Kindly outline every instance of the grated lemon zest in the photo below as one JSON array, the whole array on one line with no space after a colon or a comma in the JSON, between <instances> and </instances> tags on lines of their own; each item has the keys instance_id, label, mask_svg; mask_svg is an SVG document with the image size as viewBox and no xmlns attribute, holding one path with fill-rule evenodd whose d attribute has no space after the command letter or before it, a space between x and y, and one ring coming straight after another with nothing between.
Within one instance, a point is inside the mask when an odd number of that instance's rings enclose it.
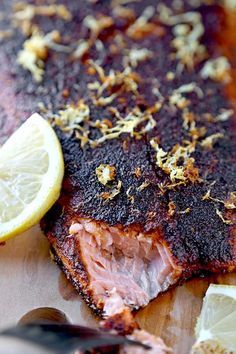
<instances>
[{"instance_id":1,"label":"grated lemon zest","mask_svg":"<svg viewBox=\"0 0 236 354\"><path fill-rule=\"evenodd\" d=\"M134 108L132 112L131 112L123 119L119 114L117 121L113 127L108 127L106 124L101 126L100 130L103 136L93 141L92 145L96 146L97 145L102 143L107 140L112 139L118 138L120 135L125 133L130 134L131 137L135 137L140 138L144 134L151 130L156 126L156 122L153 117L152 114L147 111L141 112L140 108ZM137 131L138 126L143 123L146 125ZM159 104L158 107L159 109Z\"/></svg>"},{"instance_id":2,"label":"grated lemon zest","mask_svg":"<svg viewBox=\"0 0 236 354\"><path fill-rule=\"evenodd\" d=\"M102 31L110 27L114 24L112 17L103 15L98 18L93 17L95 16L89 15L85 17L83 21L83 25L88 28L91 32L90 37L90 41L94 42Z\"/></svg>"},{"instance_id":3,"label":"grated lemon zest","mask_svg":"<svg viewBox=\"0 0 236 354\"><path fill-rule=\"evenodd\" d=\"M84 123L89 123L90 112L89 105L85 104L83 100L79 100L77 105L73 106L68 104L64 110L60 110L57 115L54 116L54 123L61 128L62 131L67 132L71 134L75 131L76 136L81 142L81 148L89 141L88 137L89 131L84 128Z\"/></svg>"},{"instance_id":4,"label":"grated lemon zest","mask_svg":"<svg viewBox=\"0 0 236 354\"><path fill-rule=\"evenodd\" d=\"M217 133L213 134L207 137L203 140L201 142L201 146L205 148L212 149L214 144L215 144L217 140L224 137L225 136L221 133Z\"/></svg>"},{"instance_id":5,"label":"grated lemon zest","mask_svg":"<svg viewBox=\"0 0 236 354\"><path fill-rule=\"evenodd\" d=\"M152 6L147 6L142 13L131 26L129 26L126 32L128 36L134 39L137 37L137 33L141 30L141 31L145 29L146 26L148 26L148 21L152 18L155 13L155 8Z\"/></svg>"},{"instance_id":6,"label":"grated lemon zest","mask_svg":"<svg viewBox=\"0 0 236 354\"><path fill-rule=\"evenodd\" d=\"M215 59L211 59L206 62L201 70L200 74L203 79L211 79L215 81L222 81L226 83L230 81L230 77L229 72L231 66L227 58L223 56L222 56Z\"/></svg>"},{"instance_id":7,"label":"grated lemon zest","mask_svg":"<svg viewBox=\"0 0 236 354\"><path fill-rule=\"evenodd\" d=\"M198 96L199 98L203 98L204 95L202 91L197 85L195 82L193 82L191 83L182 85L173 91L169 99L170 104L175 105L180 109L185 109L190 103L190 101L185 97L182 95L185 94L195 92Z\"/></svg>"},{"instance_id":8,"label":"grated lemon zest","mask_svg":"<svg viewBox=\"0 0 236 354\"><path fill-rule=\"evenodd\" d=\"M227 120L234 114L234 110L232 109L226 109L222 110L222 112L218 114L215 118L216 121L222 121L222 122Z\"/></svg>"},{"instance_id":9,"label":"grated lemon zest","mask_svg":"<svg viewBox=\"0 0 236 354\"><path fill-rule=\"evenodd\" d=\"M116 168L113 166L112 166L105 164L100 164L96 169L96 174L98 179L101 184L105 185L109 182L113 180L115 180L114 179L116 175Z\"/></svg>"},{"instance_id":10,"label":"grated lemon zest","mask_svg":"<svg viewBox=\"0 0 236 354\"><path fill-rule=\"evenodd\" d=\"M100 197L106 201L104 202L107 202L113 199L121 192L122 186L122 182L119 180L116 186L111 189L110 191L104 192L100 194Z\"/></svg>"},{"instance_id":11,"label":"grated lemon zest","mask_svg":"<svg viewBox=\"0 0 236 354\"><path fill-rule=\"evenodd\" d=\"M22 2L18 2L13 8L14 12L13 17L13 25L21 28L24 34L30 35L35 27L31 22L35 16L46 16L48 17L57 16L65 21L69 21L72 19L72 15L65 5L52 4L50 5L40 5L38 6Z\"/></svg>"},{"instance_id":12,"label":"grated lemon zest","mask_svg":"<svg viewBox=\"0 0 236 354\"><path fill-rule=\"evenodd\" d=\"M23 45L23 49L19 51L17 58L17 63L21 65L25 69L31 72L33 77L36 82L41 82L43 78L44 72L44 62L48 55L48 49L51 48L57 51L66 50L67 52L68 47L61 46L57 43L60 41L60 35L58 31L53 31L45 35L41 34L43 33L37 32L33 33L30 38L25 41Z\"/></svg>"},{"instance_id":13,"label":"grated lemon zest","mask_svg":"<svg viewBox=\"0 0 236 354\"><path fill-rule=\"evenodd\" d=\"M176 15L174 15L171 9L168 9L166 5L162 3L158 5L159 16L162 23L169 26L173 27L172 31L173 31L174 38L172 41L172 45L175 50L175 58L180 61L183 67L186 67L192 70L195 64L199 63L207 57L207 51L204 45L199 42L204 33L204 27L202 21L202 15L198 12L188 12Z\"/></svg>"},{"instance_id":14,"label":"grated lemon zest","mask_svg":"<svg viewBox=\"0 0 236 354\"><path fill-rule=\"evenodd\" d=\"M156 162L157 166L163 170L167 174L168 174L172 182L175 183L179 181L186 182L191 182L193 183L199 180L198 169L194 166L194 162L195 162L194 158L189 156L195 151L195 144L190 142L186 146L182 146L178 144L175 145L170 152L167 152L161 148L157 142L153 138L150 142L151 145L156 152Z\"/></svg>"},{"instance_id":15,"label":"grated lemon zest","mask_svg":"<svg viewBox=\"0 0 236 354\"><path fill-rule=\"evenodd\" d=\"M129 52L127 57L124 58L124 66L128 65L130 64L133 68L137 67L137 66L139 63L151 58L152 58L153 54L154 53L146 48L132 48Z\"/></svg>"}]
</instances>

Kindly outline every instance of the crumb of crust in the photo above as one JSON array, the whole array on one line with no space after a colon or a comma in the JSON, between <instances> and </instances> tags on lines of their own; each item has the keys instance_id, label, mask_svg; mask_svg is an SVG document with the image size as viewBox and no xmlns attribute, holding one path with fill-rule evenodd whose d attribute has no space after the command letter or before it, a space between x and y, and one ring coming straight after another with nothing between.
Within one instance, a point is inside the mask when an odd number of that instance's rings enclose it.
<instances>
[{"instance_id":1,"label":"crumb of crust","mask_svg":"<svg viewBox=\"0 0 236 354\"><path fill-rule=\"evenodd\" d=\"M147 213L148 219L154 219L156 217L157 213L158 212L152 211L151 211Z\"/></svg>"},{"instance_id":2,"label":"crumb of crust","mask_svg":"<svg viewBox=\"0 0 236 354\"><path fill-rule=\"evenodd\" d=\"M204 33L204 27L202 22L202 18L200 13L196 11L192 12L188 12L176 15L174 15L172 9L168 8L164 3L160 3L157 7L159 14L159 18L162 23L166 25L171 26L174 37L172 41L172 45L175 50L174 56L180 63L182 68L186 67L189 69L193 69L195 65L203 61L207 56L207 51L205 46L199 42Z\"/></svg>"},{"instance_id":3,"label":"crumb of crust","mask_svg":"<svg viewBox=\"0 0 236 354\"><path fill-rule=\"evenodd\" d=\"M173 216L174 215L176 210L176 206L174 202L172 201L171 200L168 204L168 214L169 216Z\"/></svg>"},{"instance_id":4,"label":"crumb of crust","mask_svg":"<svg viewBox=\"0 0 236 354\"><path fill-rule=\"evenodd\" d=\"M140 167L136 167L134 171L133 172L134 175L138 178L140 178L142 174L141 169Z\"/></svg>"},{"instance_id":5,"label":"crumb of crust","mask_svg":"<svg viewBox=\"0 0 236 354\"><path fill-rule=\"evenodd\" d=\"M221 133L216 133L214 134L213 134L207 137L203 140L200 142L202 143L200 143L203 148L212 149L214 144L216 143L218 139L221 139L225 136Z\"/></svg>"},{"instance_id":6,"label":"crumb of crust","mask_svg":"<svg viewBox=\"0 0 236 354\"><path fill-rule=\"evenodd\" d=\"M72 15L65 5L54 4L46 5L34 5L22 2L17 2L13 7L13 26L21 28L22 32L26 35L30 35L35 27L32 21L35 16L45 16L50 17L55 16L59 17L65 21L69 21L72 19Z\"/></svg>"},{"instance_id":7,"label":"crumb of crust","mask_svg":"<svg viewBox=\"0 0 236 354\"><path fill-rule=\"evenodd\" d=\"M68 98L70 95L69 90L65 88L64 90L63 88L62 95L64 98Z\"/></svg>"},{"instance_id":8,"label":"crumb of crust","mask_svg":"<svg viewBox=\"0 0 236 354\"><path fill-rule=\"evenodd\" d=\"M208 122L211 123L215 122L215 118L211 113L207 112L205 113L203 113L202 116L203 119Z\"/></svg>"},{"instance_id":9,"label":"crumb of crust","mask_svg":"<svg viewBox=\"0 0 236 354\"><path fill-rule=\"evenodd\" d=\"M149 22L152 17L153 17L155 13L155 9L153 6L149 6L144 9L144 10L142 14L137 18L135 22L130 25L126 31L127 36L135 40L137 40L141 39L150 34L154 35L161 36L165 33L164 28L154 23Z\"/></svg>"},{"instance_id":10,"label":"crumb of crust","mask_svg":"<svg viewBox=\"0 0 236 354\"><path fill-rule=\"evenodd\" d=\"M114 180L116 176L116 170L115 166L111 166L107 164L100 164L96 169L96 175L98 179L101 184L106 185L110 182Z\"/></svg>"},{"instance_id":11,"label":"crumb of crust","mask_svg":"<svg viewBox=\"0 0 236 354\"><path fill-rule=\"evenodd\" d=\"M104 192L99 195L100 198L104 199L105 202L107 202L113 199L121 192L122 186L122 182L119 180L116 186L112 187L110 191L108 191Z\"/></svg>"},{"instance_id":12,"label":"crumb of crust","mask_svg":"<svg viewBox=\"0 0 236 354\"><path fill-rule=\"evenodd\" d=\"M141 185L137 187L137 190L140 192L146 188L150 185L150 182L146 181L144 181Z\"/></svg>"},{"instance_id":13,"label":"crumb of crust","mask_svg":"<svg viewBox=\"0 0 236 354\"><path fill-rule=\"evenodd\" d=\"M198 167L194 166L195 159L189 156L195 151L195 145L193 142L189 142L184 146L177 144L173 147L170 152L165 152L153 138L150 142L151 145L156 152L156 162L157 166L163 170L168 176L169 174L170 180L175 184L171 186L176 186L175 182L180 182L185 183L189 182L193 183L201 181L200 180Z\"/></svg>"},{"instance_id":14,"label":"crumb of crust","mask_svg":"<svg viewBox=\"0 0 236 354\"><path fill-rule=\"evenodd\" d=\"M36 82L41 82L43 78L44 72L44 62L48 56L48 49L52 49L56 51L61 51L70 52L70 48L58 44L61 40L60 32L56 31L53 31L45 35L37 31L32 34L30 38L25 41L23 45L23 49L19 51L17 58L17 63L21 65L25 69L31 72L33 77Z\"/></svg>"},{"instance_id":15,"label":"crumb of crust","mask_svg":"<svg viewBox=\"0 0 236 354\"><path fill-rule=\"evenodd\" d=\"M201 70L200 74L203 79L211 79L215 81L220 81L226 83L228 83L231 79L229 71L230 71L231 66L227 58L223 56L214 59L210 59L206 62Z\"/></svg>"},{"instance_id":16,"label":"crumb of crust","mask_svg":"<svg viewBox=\"0 0 236 354\"><path fill-rule=\"evenodd\" d=\"M100 327L110 332L114 330L116 334L125 335L133 333L134 329L139 328L138 324L137 323L134 319L133 315L131 311L128 307L124 307L124 309L120 312L119 312L114 315L110 316L106 319L101 322L100 323Z\"/></svg>"}]
</instances>

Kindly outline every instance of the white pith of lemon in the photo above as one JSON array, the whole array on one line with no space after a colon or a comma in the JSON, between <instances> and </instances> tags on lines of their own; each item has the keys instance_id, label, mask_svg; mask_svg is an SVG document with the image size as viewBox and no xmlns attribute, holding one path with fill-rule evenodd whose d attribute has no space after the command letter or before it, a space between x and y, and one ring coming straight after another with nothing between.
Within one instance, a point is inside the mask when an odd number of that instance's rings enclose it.
<instances>
[{"instance_id":1,"label":"white pith of lemon","mask_svg":"<svg viewBox=\"0 0 236 354\"><path fill-rule=\"evenodd\" d=\"M42 217L50 208L58 198L64 173L64 165L61 147L57 137L54 131L48 122L42 118L39 114L35 113L12 135L0 149L0 242L16 235L26 230L38 222Z\"/></svg>"},{"instance_id":2,"label":"white pith of lemon","mask_svg":"<svg viewBox=\"0 0 236 354\"><path fill-rule=\"evenodd\" d=\"M195 332L197 340L192 350L192 353L203 353L201 354L213 353L217 354L224 353L236 353L236 286L230 285L215 285L211 284L208 289L205 296L200 316L198 319Z\"/></svg>"}]
</instances>

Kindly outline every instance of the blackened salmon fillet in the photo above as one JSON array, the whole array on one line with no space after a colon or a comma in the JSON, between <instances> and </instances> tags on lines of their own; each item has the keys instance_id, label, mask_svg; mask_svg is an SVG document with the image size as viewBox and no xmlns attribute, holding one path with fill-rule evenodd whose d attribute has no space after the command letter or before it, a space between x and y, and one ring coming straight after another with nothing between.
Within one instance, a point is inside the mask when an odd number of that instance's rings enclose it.
<instances>
[{"instance_id":1,"label":"blackened salmon fillet","mask_svg":"<svg viewBox=\"0 0 236 354\"><path fill-rule=\"evenodd\" d=\"M235 240L236 172L235 139L236 135L235 104L236 93L234 79L235 60L234 11L229 5L215 1L112 1L58 1L57 5L44 1L36 1L20 4L8 1L1 1L0 10L9 15L1 18L2 39L0 57L1 69L0 116L2 141L32 112L37 111L52 122L62 146L65 162L65 175L60 198L40 223L51 245L54 258L91 308L105 318L123 311L127 307L137 309L148 304L150 300L170 287L191 277L212 272L234 271L236 264Z\"/></svg>"}]
</instances>

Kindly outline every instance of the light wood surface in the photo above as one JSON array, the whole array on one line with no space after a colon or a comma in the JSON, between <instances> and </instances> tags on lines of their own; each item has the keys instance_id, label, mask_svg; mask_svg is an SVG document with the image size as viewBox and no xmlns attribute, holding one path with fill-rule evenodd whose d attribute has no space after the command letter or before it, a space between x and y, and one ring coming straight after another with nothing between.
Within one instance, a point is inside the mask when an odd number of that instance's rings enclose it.
<instances>
[{"instance_id":1,"label":"light wood surface","mask_svg":"<svg viewBox=\"0 0 236 354\"><path fill-rule=\"evenodd\" d=\"M49 252L49 246L47 241L40 231L38 225L24 234L8 241L5 245L0 245L0 329L16 323L26 312L34 308L46 306L58 308L64 312L72 322L95 327L97 320L93 315L50 257ZM203 296L210 282L230 284L236 284L236 275L230 274L213 276L207 279L195 279L175 288L160 296L146 307L137 313L136 317L141 327L153 333L161 336L167 344L173 347L176 354L187 354L193 342L193 331L196 319L200 312Z\"/></svg>"}]
</instances>

